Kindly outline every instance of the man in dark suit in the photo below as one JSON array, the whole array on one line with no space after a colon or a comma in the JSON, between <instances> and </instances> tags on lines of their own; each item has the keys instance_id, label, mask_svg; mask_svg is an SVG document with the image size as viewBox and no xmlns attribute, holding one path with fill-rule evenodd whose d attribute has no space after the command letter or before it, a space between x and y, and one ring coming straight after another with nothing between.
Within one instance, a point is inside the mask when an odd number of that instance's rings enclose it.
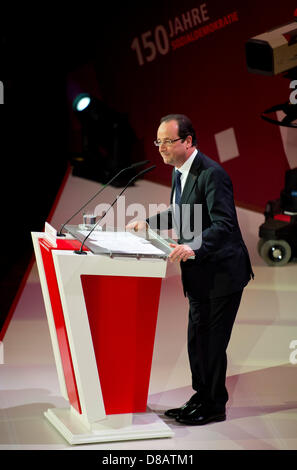
<instances>
[{"instance_id":1,"label":"man in dark suit","mask_svg":"<svg viewBox=\"0 0 297 470\"><path fill-rule=\"evenodd\" d=\"M147 222L151 228L162 229L174 227L178 234L178 244L172 246L171 261L181 261L182 286L189 301L188 349L192 380L192 386L195 393L183 406L166 411L165 415L185 424L200 425L215 421L223 421L226 417L225 407L228 400L228 394L225 383L226 379L227 360L226 351L235 319L240 303L243 290L253 275L248 252L241 235L234 204L232 183L224 169L197 149L196 135L191 122L185 115L173 114L161 119L155 143L165 163L174 166L172 182L171 204L168 210L151 217L145 222L138 221L128 225L129 229L142 230ZM194 216L198 206L202 219Z\"/></svg>"}]
</instances>

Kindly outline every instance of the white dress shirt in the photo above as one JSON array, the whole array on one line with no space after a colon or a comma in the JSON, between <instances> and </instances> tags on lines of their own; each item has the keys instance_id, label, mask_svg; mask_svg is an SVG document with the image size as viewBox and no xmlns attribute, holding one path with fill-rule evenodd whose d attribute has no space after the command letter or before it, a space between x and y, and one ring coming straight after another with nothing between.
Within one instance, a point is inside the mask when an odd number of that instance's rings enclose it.
<instances>
[{"instance_id":1,"label":"white dress shirt","mask_svg":"<svg viewBox=\"0 0 297 470\"><path fill-rule=\"evenodd\" d=\"M181 194L182 194L188 175L194 159L198 151L196 148L193 152L180 168L176 168L175 166L175 170L177 170L182 173L181 178ZM174 189L173 200L173 206L175 206L175 191Z\"/></svg>"}]
</instances>

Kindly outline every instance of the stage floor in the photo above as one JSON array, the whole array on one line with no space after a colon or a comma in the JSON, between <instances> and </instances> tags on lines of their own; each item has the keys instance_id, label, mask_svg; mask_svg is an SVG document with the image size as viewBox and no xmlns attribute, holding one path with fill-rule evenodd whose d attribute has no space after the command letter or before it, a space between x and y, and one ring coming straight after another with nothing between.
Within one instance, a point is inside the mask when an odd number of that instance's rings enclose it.
<instances>
[{"instance_id":1,"label":"stage floor","mask_svg":"<svg viewBox=\"0 0 297 470\"><path fill-rule=\"evenodd\" d=\"M163 414L166 409L183 404L192 394L186 344L187 314L187 300L183 297L178 266L169 264L166 278L163 282L160 302L147 411L156 413L176 433L173 438L153 439L82 445L79 449L106 450L193 450L297 450L297 365L291 362L294 350L289 348L293 340L297 340L297 263L292 263L284 267L267 267L257 254L258 228L264 219L263 215L237 207L240 226L251 256L255 277L246 288L228 349L228 369L227 386L230 396L227 408L227 421L201 426L188 427L167 418ZM48 408L68 406L60 393L36 264L34 263L3 342L4 350L4 363L0 365L0 450L32 449L53 450L73 449L45 418L44 413ZM51 222L56 228L85 200L98 189L98 184L70 175ZM167 203L169 196L169 188L142 180L127 192L126 203ZM107 188L103 201L110 202L119 191L114 188Z\"/></svg>"}]
</instances>

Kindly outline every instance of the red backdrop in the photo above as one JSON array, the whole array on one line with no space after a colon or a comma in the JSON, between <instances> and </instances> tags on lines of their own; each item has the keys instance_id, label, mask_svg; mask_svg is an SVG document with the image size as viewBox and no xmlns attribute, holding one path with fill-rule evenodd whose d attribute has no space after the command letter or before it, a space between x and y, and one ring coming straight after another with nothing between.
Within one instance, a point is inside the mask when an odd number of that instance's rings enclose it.
<instances>
[{"instance_id":1,"label":"red backdrop","mask_svg":"<svg viewBox=\"0 0 297 470\"><path fill-rule=\"evenodd\" d=\"M296 1L277 2L250 0L246 2L231 0L224 1L210 0L203 2L171 0L155 6L135 7L132 12L118 11L106 28L104 47L98 47L97 57L80 79L82 88L101 96L111 106L120 111L127 112L131 123L138 137L143 143L144 155L139 155L139 159L145 157L158 164L158 170L149 174L148 178L169 186L171 169L163 164L153 143L161 115L175 112L187 114L192 120L197 131L199 148L210 157L221 162L233 180L235 197L239 204L262 211L267 200L278 197L284 183L284 173L289 167L279 127L269 124L260 118L261 113L270 106L288 101L290 92L288 80L280 76L268 77L247 72L245 53L245 42L250 38L293 20ZM231 131L236 149L235 158L221 159L215 136L224 131ZM97 85L91 87L87 80L96 75Z\"/></svg>"}]
</instances>

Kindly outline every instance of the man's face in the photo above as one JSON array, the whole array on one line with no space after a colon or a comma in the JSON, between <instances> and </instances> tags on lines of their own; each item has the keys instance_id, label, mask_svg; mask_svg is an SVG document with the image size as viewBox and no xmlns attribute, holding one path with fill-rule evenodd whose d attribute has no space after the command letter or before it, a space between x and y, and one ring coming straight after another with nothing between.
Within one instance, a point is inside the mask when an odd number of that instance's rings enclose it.
<instances>
[{"instance_id":1,"label":"man's face","mask_svg":"<svg viewBox=\"0 0 297 470\"><path fill-rule=\"evenodd\" d=\"M170 139L171 140L179 139L179 133L178 125L177 121L174 120L170 121L161 123L158 129L157 136L157 140L163 142L159 147L159 151L162 157L165 164L169 164L174 166L178 168L186 161L188 157L192 152L191 145L192 137L188 136L185 140L178 140L170 144L166 143L166 140Z\"/></svg>"}]
</instances>

